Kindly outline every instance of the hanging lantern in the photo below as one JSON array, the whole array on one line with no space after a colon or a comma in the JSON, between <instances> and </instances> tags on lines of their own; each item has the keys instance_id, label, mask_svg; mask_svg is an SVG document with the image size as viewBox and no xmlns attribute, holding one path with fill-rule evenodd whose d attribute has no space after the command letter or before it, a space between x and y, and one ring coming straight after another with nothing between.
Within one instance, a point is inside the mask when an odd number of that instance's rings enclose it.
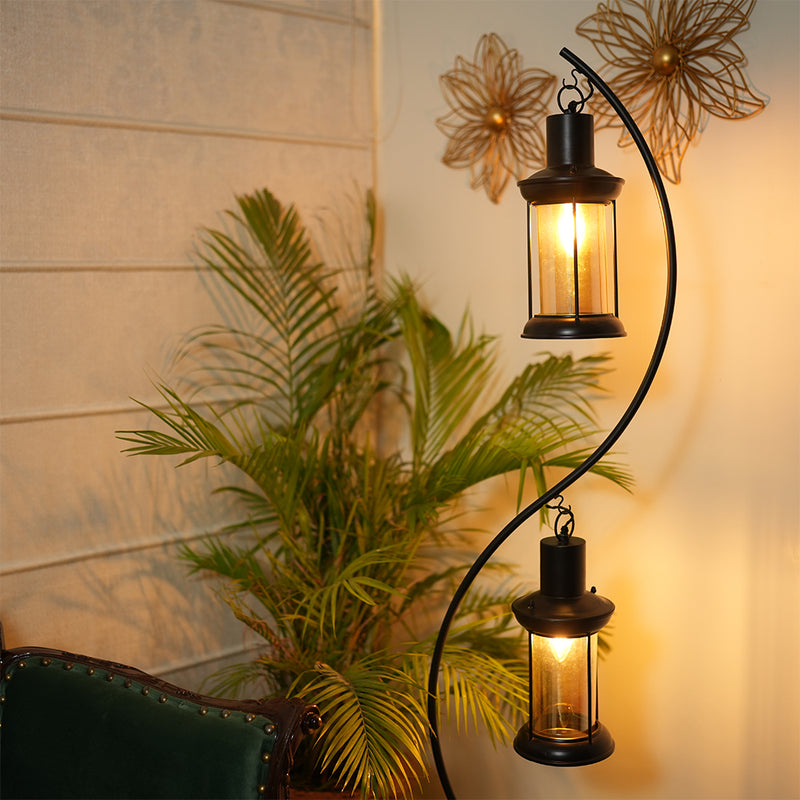
<instances>
[{"instance_id":1,"label":"hanging lantern","mask_svg":"<svg viewBox=\"0 0 800 800\"><path fill-rule=\"evenodd\" d=\"M593 116L578 112L588 98L581 95L580 103L572 101L562 114L549 116L546 121L546 167L517 184L528 205L528 265L529 319L522 334L523 338L565 339L617 337L626 335L618 314L616 236L616 200L625 181L594 166ZM539 311L534 315L533 290L533 263L538 260ZM564 85L558 95L566 89L578 90L576 85Z\"/></svg>"},{"instance_id":2,"label":"hanging lantern","mask_svg":"<svg viewBox=\"0 0 800 800\"><path fill-rule=\"evenodd\" d=\"M514 742L514 749L528 760L554 766L576 766L594 763L611 756L615 744L608 730L599 722L598 705L597 651L598 631L606 625L614 610L614 603L585 588L585 540L571 537L570 531L540 541L540 571L541 589L516 600L512 605L513 614L529 634L529 697L528 720L519 731Z\"/></svg>"}]
</instances>

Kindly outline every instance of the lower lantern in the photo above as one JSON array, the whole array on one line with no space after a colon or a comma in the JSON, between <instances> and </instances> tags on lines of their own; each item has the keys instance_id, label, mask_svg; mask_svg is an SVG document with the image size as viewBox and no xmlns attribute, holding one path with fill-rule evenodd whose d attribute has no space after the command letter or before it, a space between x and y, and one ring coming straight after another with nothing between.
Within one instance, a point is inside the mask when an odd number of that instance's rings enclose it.
<instances>
[{"instance_id":1,"label":"lower lantern","mask_svg":"<svg viewBox=\"0 0 800 800\"><path fill-rule=\"evenodd\" d=\"M608 623L615 605L609 600L585 589L586 541L576 537L554 536L540 541L540 590L517 599L512 605L513 614L529 634L529 719L516 736L513 747L519 754L532 761L553 766L580 766L600 761L613 754L614 742L608 730L600 723L598 711L597 634Z\"/></svg>"}]
</instances>

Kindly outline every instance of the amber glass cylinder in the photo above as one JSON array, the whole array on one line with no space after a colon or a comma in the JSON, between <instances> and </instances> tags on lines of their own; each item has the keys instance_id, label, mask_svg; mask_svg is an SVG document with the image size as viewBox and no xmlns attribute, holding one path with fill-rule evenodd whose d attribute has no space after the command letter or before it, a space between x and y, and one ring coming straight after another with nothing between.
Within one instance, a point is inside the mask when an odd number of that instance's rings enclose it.
<instances>
[{"instance_id":1,"label":"amber glass cylinder","mask_svg":"<svg viewBox=\"0 0 800 800\"><path fill-rule=\"evenodd\" d=\"M609 275L613 281L613 252L609 252L611 220L607 211L611 204L589 203L562 203L536 206L535 222L536 230L530 233L537 239L540 307L540 314L565 316L614 313L615 309L608 299L613 298L614 288L609 282Z\"/></svg>"},{"instance_id":2,"label":"amber glass cylinder","mask_svg":"<svg viewBox=\"0 0 800 800\"><path fill-rule=\"evenodd\" d=\"M531 704L531 735L565 742L588 737L592 727L597 721L597 710L593 701L596 697L597 675L597 634L573 638L552 638L531 634Z\"/></svg>"}]
</instances>

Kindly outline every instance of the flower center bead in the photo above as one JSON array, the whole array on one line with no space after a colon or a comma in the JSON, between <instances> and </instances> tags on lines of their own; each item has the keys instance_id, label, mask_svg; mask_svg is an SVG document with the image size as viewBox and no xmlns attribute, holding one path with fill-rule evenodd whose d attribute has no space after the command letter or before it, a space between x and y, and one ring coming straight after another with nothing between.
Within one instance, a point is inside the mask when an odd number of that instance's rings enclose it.
<instances>
[{"instance_id":1,"label":"flower center bead","mask_svg":"<svg viewBox=\"0 0 800 800\"><path fill-rule=\"evenodd\" d=\"M666 76L672 74L679 65L680 59L680 54L676 47L670 44L665 44L658 47L653 54L652 64L655 70L660 74Z\"/></svg>"},{"instance_id":2,"label":"flower center bead","mask_svg":"<svg viewBox=\"0 0 800 800\"><path fill-rule=\"evenodd\" d=\"M487 109L484 119L487 127L494 131L499 132L505 129L508 124L508 118L503 109L494 106Z\"/></svg>"}]
</instances>

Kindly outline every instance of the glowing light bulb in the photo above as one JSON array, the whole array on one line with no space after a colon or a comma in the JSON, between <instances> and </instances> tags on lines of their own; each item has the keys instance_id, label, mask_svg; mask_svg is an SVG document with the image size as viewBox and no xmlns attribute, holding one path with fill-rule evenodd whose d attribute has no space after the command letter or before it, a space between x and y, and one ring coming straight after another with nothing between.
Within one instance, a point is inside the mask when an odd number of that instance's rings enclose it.
<instances>
[{"instance_id":1,"label":"glowing light bulb","mask_svg":"<svg viewBox=\"0 0 800 800\"><path fill-rule=\"evenodd\" d=\"M575 248L575 240L577 237L577 246L580 251L586 231L586 223L580 205L575 206L575 213L573 217L573 206L570 204L563 204L559 215L558 224L558 230L559 240L563 249L567 255L572 256Z\"/></svg>"},{"instance_id":2,"label":"glowing light bulb","mask_svg":"<svg viewBox=\"0 0 800 800\"><path fill-rule=\"evenodd\" d=\"M549 638L550 647L553 654L559 663L563 663L570 651L572 645L573 639L560 637Z\"/></svg>"}]
</instances>

